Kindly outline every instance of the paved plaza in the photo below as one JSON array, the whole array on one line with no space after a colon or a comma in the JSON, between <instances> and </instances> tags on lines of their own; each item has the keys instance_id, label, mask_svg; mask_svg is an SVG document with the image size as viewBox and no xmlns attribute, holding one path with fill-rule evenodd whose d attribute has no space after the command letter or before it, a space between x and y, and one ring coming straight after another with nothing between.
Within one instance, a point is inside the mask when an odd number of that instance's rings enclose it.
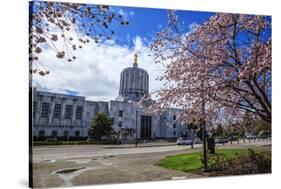
<instances>
[{"instance_id":1,"label":"paved plaza","mask_svg":"<svg viewBox=\"0 0 281 189\"><path fill-rule=\"evenodd\" d=\"M33 165L34 187L46 187L67 186L116 183L133 182L172 180L203 177L194 174L162 168L154 165L158 161L166 156L183 153L188 153L202 150L202 146L200 144L194 145L193 149L189 146L178 146L171 143L169 144L154 144L140 145L136 148L132 145L90 145L56 146L42 146L33 148ZM247 142L240 141L240 143L235 142L231 145L230 143L223 145L217 145L218 148L251 148L256 147L267 148L271 148L271 141L265 141Z\"/></svg>"}]
</instances>

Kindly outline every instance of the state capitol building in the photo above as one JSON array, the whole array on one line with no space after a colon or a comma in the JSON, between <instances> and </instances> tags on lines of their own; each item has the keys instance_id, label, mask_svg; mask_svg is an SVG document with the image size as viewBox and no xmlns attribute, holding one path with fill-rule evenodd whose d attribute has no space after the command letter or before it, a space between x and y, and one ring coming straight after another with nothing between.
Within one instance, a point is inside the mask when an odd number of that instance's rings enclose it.
<instances>
[{"instance_id":1,"label":"state capitol building","mask_svg":"<svg viewBox=\"0 0 281 189\"><path fill-rule=\"evenodd\" d=\"M143 95L149 94L149 76L146 70L138 67L137 59L137 55L135 55L135 60L132 67L125 68L121 73L120 78L119 91L119 95L115 100L105 101L90 101L82 96L76 96L40 91L33 89L33 124L32 129L33 137L52 137L79 138L88 137L88 129L91 125L91 122L98 112L106 113L109 117L113 118L113 123L112 127L119 135L124 140L134 138L137 133L138 139L162 138L163 139L176 138L182 136L190 136L189 130L176 119L176 115L183 110L174 108L170 108L158 114L146 114L138 104L138 102Z\"/></svg>"}]
</instances>

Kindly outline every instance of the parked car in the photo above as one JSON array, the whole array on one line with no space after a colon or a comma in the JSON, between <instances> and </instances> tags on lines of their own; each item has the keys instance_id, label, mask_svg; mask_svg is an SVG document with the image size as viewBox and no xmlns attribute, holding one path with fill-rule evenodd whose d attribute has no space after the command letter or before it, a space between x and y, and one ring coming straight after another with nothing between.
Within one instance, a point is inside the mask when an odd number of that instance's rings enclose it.
<instances>
[{"instance_id":1,"label":"parked car","mask_svg":"<svg viewBox=\"0 0 281 189\"><path fill-rule=\"evenodd\" d=\"M233 135L228 137L228 141L237 141L238 139L238 137Z\"/></svg>"},{"instance_id":2,"label":"parked car","mask_svg":"<svg viewBox=\"0 0 281 189\"><path fill-rule=\"evenodd\" d=\"M193 143L194 144L201 144L202 143L200 139L198 138L194 138Z\"/></svg>"},{"instance_id":3,"label":"parked car","mask_svg":"<svg viewBox=\"0 0 281 189\"><path fill-rule=\"evenodd\" d=\"M176 142L178 146L179 145L191 145L193 142L193 140L191 140L186 137L179 137Z\"/></svg>"},{"instance_id":4,"label":"parked car","mask_svg":"<svg viewBox=\"0 0 281 189\"><path fill-rule=\"evenodd\" d=\"M267 134L266 131L263 130L259 132L257 137L261 139L263 139L267 138Z\"/></svg>"},{"instance_id":5,"label":"parked car","mask_svg":"<svg viewBox=\"0 0 281 189\"><path fill-rule=\"evenodd\" d=\"M214 137L215 141L215 143L219 144L223 144L228 142L228 139L223 137Z\"/></svg>"},{"instance_id":6,"label":"parked car","mask_svg":"<svg viewBox=\"0 0 281 189\"><path fill-rule=\"evenodd\" d=\"M257 136L251 133L247 134L246 133L246 138L249 139L256 139L257 137Z\"/></svg>"}]
</instances>

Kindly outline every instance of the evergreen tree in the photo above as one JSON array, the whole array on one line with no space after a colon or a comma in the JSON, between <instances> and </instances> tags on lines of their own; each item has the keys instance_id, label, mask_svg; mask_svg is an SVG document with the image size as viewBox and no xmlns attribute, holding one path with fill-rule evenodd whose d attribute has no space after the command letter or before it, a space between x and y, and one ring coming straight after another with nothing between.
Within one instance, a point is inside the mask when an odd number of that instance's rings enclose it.
<instances>
[{"instance_id":1,"label":"evergreen tree","mask_svg":"<svg viewBox=\"0 0 281 189\"><path fill-rule=\"evenodd\" d=\"M104 113L97 113L95 118L92 121L91 127L89 129L89 137L92 138L99 140L104 136L108 136L113 133L114 133L113 128L112 129L113 122L112 118L110 118Z\"/></svg>"}]
</instances>

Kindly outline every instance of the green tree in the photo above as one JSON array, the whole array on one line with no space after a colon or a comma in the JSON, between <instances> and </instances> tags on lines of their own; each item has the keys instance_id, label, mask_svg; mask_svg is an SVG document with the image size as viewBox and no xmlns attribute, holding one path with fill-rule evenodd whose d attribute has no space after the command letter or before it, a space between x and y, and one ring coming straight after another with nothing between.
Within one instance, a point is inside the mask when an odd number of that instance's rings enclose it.
<instances>
[{"instance_id":1,"label":"green tree","mask_svg":"<svg viewBox=\"0 0 281 189\"><path fill-rule=\"evenodd\" d=\"M89 132L89 137L92 138L99 140L101 140L101 137L105 136L109 136L110 134L114 133L114 131L112 127L113 122L112 118L108 117L105 113L97 113L95 118L92 121L91 126L89 129L88 134Z\"/></svg>"},{"instance_id":2,"label":"green tree","mask_svg":"<svg viewBox=\"0 0 281 189\"><path fill-rule=\"evenodd\" d=\"M256 134L260 134L262 131L265 135L265 133L270 134L271 132L271 123L265 122L264 120L260 119L255 122L255 127L254 129Z\"/></svg>"}]
</instances>

